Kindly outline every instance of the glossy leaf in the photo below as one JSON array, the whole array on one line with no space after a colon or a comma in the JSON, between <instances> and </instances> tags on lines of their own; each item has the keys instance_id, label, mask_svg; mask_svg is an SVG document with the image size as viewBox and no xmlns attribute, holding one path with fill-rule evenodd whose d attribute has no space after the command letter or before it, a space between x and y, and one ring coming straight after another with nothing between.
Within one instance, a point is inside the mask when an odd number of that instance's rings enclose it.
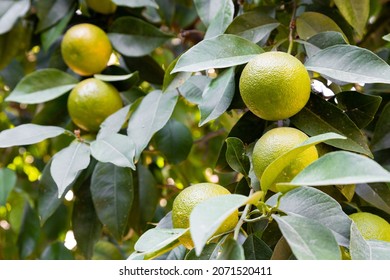
<instances>
[{"instance_id":1,"label":"glossy leaf","mask_svg":"<svg viewBox=\"0 0 390 280\"><path fill-rule=\"evenodd\" d=\"M81 170L87 168L90 162L90 150L89 146L80 142L76 144L72 144L54 155L52 163L50 167L50 171L53 179L57 186L58 190L58 199L62 196L66 189L76 178Z\"/></svg>"},{"instance_id":2,"label":"glossy leaf","mask_svg":"<svg viewBox=\"0 0 390 280\"><path fill-rule=\"evenodd\" d=\"M257 192L250 197L245 197L247 196L233 194L229 195L224 195L213 197L202 202L193 209L190 216L190 230L192 239L195 245L196 254L199 256L203 248L208 240L216 231L225 220L241 206L250 203L256 203L260 198L261 193Z\"/></svg>"},{"instance_id":3,"label":"glossy leaf","mask_svg":"<svg viewBox=\"0 0 390 280\"><path fill-rule=\"evenodd\" d=\"M97 140L110 136L119 132L125 123L129 115L129 112L131 105L127 105L105 119L103 123L100 125L100 129L97 135Z\"/></svg>"},{"instance_id":4,"label":"glossy leaf","mask_svg":"<svg viewBox=\"0 0 390 280\"><path fill-rule=\"evenodd\" d=\"M183 97L192 103L196 104L200 104L202 101L202 96L204 91L209 84L211 80L209 77L201 75L194 75L196 76L192 76L181 86L180 86L178 90Z\"/></svg>"},{"instance_id":5,"label":"glossy leaf","mask_svg":"<svg viewBox=\"0 0 390 280\"><path fill-rule=\"evenodd\" d=\"M386 41L389 41L390 43L390 34L388 34L382 37L382 39Z\"/></svg>"},{"instance_id":6,"label":"glossy leaf","mask_svg":"<svg viewBox=\"0 0 390 280\"><path fill-rule=\"evenodd\" d=\"M171 74L171 72L175 66L177 62L178 58L176 58L168 67L165 72L162 91L163 90L164 92L168 91L175 90L181 86L191 77L192 73L188 72L183 72L175 73Z\"/></svg>"},{"instance_id":7,"label":"glossy leaf","mask_svg":"<svg viewBox=\"0 0 390 280\"><path fill-rule=\"evenodd\" d=\"M380 105L382 100L381 96L368 95L359 93L355 91L344 92L339 93L334 97L337 101L337 106L345 112L351 120L361 129L365 127L373 120Z\"/></svg>"},{"instance_id":8,"label":"glossy leaf","mask_svg":"<svg viewBox=\"0 0 390 280\"><path fill-rule=\"evenodd\" d=\"M245 257L244 250L241 244L239 244L236 240L232 239L228 239L223 245L221 252L217 259L220 260L245 260Z\"/></svg>"},{"instance_id":9,"label":"glossy leaf","mask_svg":"<svg viewBox=\"0 0 390 280\"><path fill-rule=\"evenodd\" d=\"M357 152L372 157L372 153L367 144L367 140L360 129L356 125L344 112L332 104L315 95L312 95L309 101L303 109L297 114L291 118L291 122L298 128L307 134L311 136L329 132L333 132L347 137L349 139L327 141L326 144L345 150Z\"/></svg>"},{"instance_id":10,"label":"glossy leaf","mask_svg":"<svg viewBox=\"0 0 390 280\"><path fill-rule=\"evenodd\" d=\"M370 11L370 0L362 0L358 1L350 0L334 0L335 4L343 16L346 20L354 29L358 33L360 37L364 34L366 24L369 17Z\"/></svg>"},{"instance_id":11,"label":"glossy leaf","mask_svg":"<svg viewBox=\"0 0 390 280\"><path fill-rule=\"evenodd\" d=\"M71 0L49 0L45 1L38 1L36 7L39 20L37 28L37 31L41 31L46 29L52 26L58 22L65 17L73 6L75 1Z\"/></svg>"},{"instance_id":12,"label":"glossy leaf","mask_svg":"<svg viewBox=\"0 0 390 280\"><path fill-rule=\"evenodd\" d=\"M110 0L114 3L119 6L126 6L132 8L143 7L148 6L156 8L158 8L158 6L155 0Z\"/></svg>"},{"instance_id":13,"label":"glossy leaf","mask_svg":"<svg viewBox=\"0 0 390 280\"><path fill-rule=\"evenodd\" d=\"M163 84L164 75L164 71L161 67L151 56L133 57L128 56L124 56L123 58L128 69L133 72L138 71L141 79L149 82L154 84L161 85Z\"/></svg>"},{"instance_id":14,"label":"glossy leaf","mask_svg":"<svg viewBox=\"0 0 390 280\"><path fill-rule=\"evenodd\" d=\"M246 63L257 55L263 52L261 48L255 44L245 39L235 35L223 34L201 42L191 48L180 57L175 67L171 73L183 71L193 72L210 69L211 68L225 68Z\"/></svg>"},{"instance_id":15,"label":"glossy leaf","mask_svg":"<svg viewBox=\"0 0 390 280\"><path fill-rule=\"evenodd\" d=\"M39 219L35 211L33 210L28 202L26 202L24 208L20 232L18 238L17 243L19 250L19 254L21 259L25 259L32 255L38 243L38 240L40 236L40 226Z\"/></svg>"},{"instance_id":16,"label":"glossy leaf","mask_svg":"<svg viewBox=\"0 0 390 280\"><path fill-rule=\"evenodd\" d=\"M330 18L322 13L312 12L305 12L296 18L296 23L297 33L301 39L306 40L311 37L319 33L329 31L334 31L343 34L343 32L339 26Z\"/></svg>"},{"instance_id":17,"label":"glossy leaf","mask_svg":"<svg viewBox=\"0 0 390 280\"><path fill-rule=\"evenodd\" d=\"M260 179L261 189L266 192L275 182L278 177L283 171L298 155L306 150L311 147L323 142L334 139L344 139L346 138L338 134L332 133L326 133L311 137L296 147L283 154L276 159L267 166L262 175ZM284 191L281 186L277 185L276 188L280 191Z\"/></svg>"},{"instance_id":18,"label":"glossy leaf","mask_svg":"<svg viewBox=\"0 0 390 280\"><path fill-rule=\"evenodd\" d=\"M380 182L390 182L390 173L377 163L365 156L345 151L338 151L326 154L300 172L290 183L279 183L283 185L298 186L310 185L308 186L341 185Z\"/></svg>"},{"instance_id":19,"label":"glossy leaf","mask_svg":"<svg viewBox=\"0 0 390 280\"><path fill-rule=\"evenodd\" d=\"M355 46L349 45L336 45L320 51L308 59L305 63L306 68L311 71L317 72L329 78L349 83L390 83L390 66L385 61L369 50Z\"/></svg>"},{"instance_id":20,"label":"glossy leaf","mask_svg":"<svg viewBox=\"0 0 390 280\"><path fill-rule=\"evenodd\" d=\"M5 130L0 132L0 148L5 148L15 146L29 145L32 144L37 143L49 138L55 137L65 132L65 129L60 127L50 126L43 126L32 124L23 124L13 128Z\"/></svg>"},{"instance_id":21,"label":"glossy leaf","mask_svg":"<svg viewBox=\"0 0 390 280\"><path fill-rule=\"evenodd\" d=\"M78 82L74 77L62 71L55 69L49 69L38 70L27 75L20 81L12 92L5 100L9 102L11 101L20 103L31 104L37 104L52 100L64 94L72 89Z\"/></svg>"},{"instance_id":22,"label":"glossy leaf","mask_svg":"<svg viewBox=\"0 0 390 280\"><path fill-rule=\"evenodd\" d=\"M191 150L193 142L191 131L185 125L178 121L171 119L164 127L155 134L154 139L156 144L156 148L164 154L168 161L174 164L177 164L185 160L189 154Z\"/></svg>"},{"instance_id":23,"label":"glossy leaf","mask_svg":"<svg viewBox=\"0 0 390 280\"><path fill-rule=\"evenodd\" d=\"M226 6L227 2L231 2L231 0L223 0L211 2L207 0L194 0L194 3L199 16L202 21L205 25L206 27L209 26L212 21L223 7Z\"/></svg>"},{"instance_id":24,"label":"glossy leaf","mask_svg":"<svg viewBox=\"0 0 390 280\"><path fill-rule=\"evenodd\" d=\"M178 99L178 93L174 91L163 93L159 90L155 90L146 95L131 116L128 124L127 133L134 143L136 148L135 159L137 160L144 149L148 144L154 133L161 129L168 121L172 113ZM149 112L146 115L145 112Z\"/></svg>"},{"instance_id":25,"label":"glossy leaf","mask_svg":"<svg viewBox=\"0 0 390 280\"><path fill-rule=\"evenodd\" d=\"M201 253L198 257L197 254L196 256L195 249L193 249L190 251L188 253L185 258L187 260L213 260L217 259L218 254L220 249L220 246L216 243L208 243L210 244L206 244Z\"/></svg>"},{"instance_id":26,"label":"glossy leaf","mask_svg":"<svg viewBox=\"0 0 390 280\"><path fill-rule=\"evenodd\" d=\"M74 258L71 251L66 248L62 242L57 241L47 246L42 253L40 259L43 260L74 260Z\"/></svg>"},{"instance_id":27,"label":"glossy leaf","mask_svg":"<svg viewBox=\"0 0 390 280\"><path fill-rule=\"evenodd\" d=\"M319 33L318 33L308 38L306 42L302 41L304 45L307 52L308 57L312 56L321 50L332 46L337 45L347 44L346 38L341 33L334 31L327 31Z\"/></svg>"},{"instance_id":28,"label":"glossy leaf","mask_svg":"<svg viewBox=\"0 0 390 280\"><path fill-rule=\"evenodd\" d=\"M10 30L14 25L18 19L19 18L24 16L29 10L31 5L29 0L14 0L12 1L1 1L0 4L0 34L3 34Z\"/></svg>"},{"instance_id":29,"label":"glossy leaf","mask_svg":"<svg viewBox=\"0 0 390 280\"><path fill-rule=\"evenodd\" d=\"M284 237L287 241L292 251L298 260L340 260L341 258L339 247L331 231L317 221L316 220L300 216L290 216L290 215L281 217L273 214L272 216L278 224L281 231Z\"/></svg>"},{"instance_id":30,"label":"glossy leaf","mask_svg":"<svg viewBox=\"0 0 390 280\"><path fill-rule=\"evenodd\" d=\"M109 82L122 81L127 80L131 78L136 75L136 72L132 72L134 73L120 75L116 75L98 74L94 74L94 78L104 81Z\"/></svg>"},{"instance_id":31,"label":"glossy leaf","mask_svg":"<svg viewBox=\"0 0 390 280\"><path fill-rule=\"evenodd\" d=\"M295 189L288 192L280 198L278 209L279 209L288 215L298 215L315 220L327 228L331 230L339 245L345 246L349 246L350 228L351 221L349 218L343 211L339 203L330 196L319 190L309 187L302 187ZM277 201L267 201L267 203L271 203L272 207Z\"/></svg>"},{"instance_id":32,"label":"glossy leaf","mask_svg":"<svg viewBox=\"0 0 390 280\"><path fill-rule=\"evenodd\" d=\"M121 54L132 57L140 57L148 54L171 38L172 36L161 31L152 25L138 18L126 16L127 17L121 17L114 21L108 34L114 48ZM133 28L129 28L130 25Z\"/></svg>"},{"instance_id":33,"label":"glossy leaf","mask_svg":"<svg viewBox=\"0 0 390 280\"><path fill-rule=\"evenodd\" d=\"M134 144L130 138L124 135L118 134L112 134L112 135L97 139L91 143L90 147L91 151L91 155L96 159L101 162L110 163L117 165L119 167L127 167L131 168L135 170L134 160L135 152L135 148Z\"/></svg>"},{"instance_id":34,"label":"glossy leaf","mask_svg":"<svg viewBox=\"0 0 390 280\"><path fill-rule=\"evenodd\" d=\"M390 188L388 184L382 183L373 183L369 184L357 184L355 191L357 195L369 203L377 208L382 210L389 214L390 214Z\"/></svg>"},{"instance_id":35,"label":"glossy leaf","mask_svg":"<svg viewBox=\"0 0 390 280\"><path fill-rule=\"evenodd\" d=\"M238 138L234 137L228 137L226 140L227 146L226 155L226 159L232 169L244 175L244 176L248 176L250 168L250 161L246 153L245 147L243 142Z\"/></svg>"},{"instance_id":36,"label":"glossy leaf","mask_svg":"<svg viewBox=\"0 0 390 280\"><path fill-rule=\"evenodd\" d=\"M12 190L15 186L17 179L16 173L12 170L7 168L0 168L0 206L5 206L6 203L9 195Z\"/></svg>"},{"instance_id":37,"label":"glossy leaf","mask_svg":"<svg viewBox=\"0 0 390 280\"><path fill-rule=\"evenodd\" d=\"M230 34L234 34L256 43L267 37L270 33L280 25L278 21L271 17L265 14L259 13L257 10L252 12L247 12L234 18L233 22L227 27L226 33Z\"/></svg>"},{"instance_id":38,"label":"glossy leaf","mask_svg":"<svg viewBox=\"0 0 390 280\"><path fill-rule=\"evenodd\" d=\"M223 0L219 2L222 2L221 6L214 18L212 18L206 32L204 39L208 39L222 34L224 33L226 29L233 20L234 12L234 5L232 1L230 0Z\"/></svg>"},{"instance_id":39,"label":"glossy leaf","mask_svg":"<svg viewBox=\"0 0 390 280\"><path fill-rule=\"evenodd\" d=\"M374 152L377 151L384 150L390 148L390 103L386 104L382 111L376 124L376 125L373 137L371 143L371 147Z\"/></svg>"},{"instance_id":40,"label":"glossy leaf","mask_svg":"<svg viewBox=\"0 0 390 280\"><path fill-rule=\"evenodd\" d=\"M106 163L98 162L92 175L91 182L91 193L93 202L100 221L104 224L117 240L120 240L124 233L133 200L133 184L132 173L130 169L122 167L119 167L110 163Z\"/></svg>"},{"instance_id":41,"label":"glossy leaf","mask_svg":"<svg viewBox=\"0 0 390 280\"><path fill-rule=\"evenodd\" d=\"M270 260L273 252L272 251L270 247L262 240L254 234L250 234L245 241L242 246L243 246L245 257L246 260Z\"/></svg>"},{"instance_id":42,"label":"glossy leaf","mask_svg":"<svg viewBox=\"0 0 390 280\"><path fill-rule=\"evenodd\" d=\"M230 105L234 95L235 91L235 81L234 76L235 70L233 66L223 72L216 78L211 81L203 93L201 104L200 102L199 107L201 114L201 119L199 125L201 126L217 118L225 112Z\"/></svg>"}]
</instances>

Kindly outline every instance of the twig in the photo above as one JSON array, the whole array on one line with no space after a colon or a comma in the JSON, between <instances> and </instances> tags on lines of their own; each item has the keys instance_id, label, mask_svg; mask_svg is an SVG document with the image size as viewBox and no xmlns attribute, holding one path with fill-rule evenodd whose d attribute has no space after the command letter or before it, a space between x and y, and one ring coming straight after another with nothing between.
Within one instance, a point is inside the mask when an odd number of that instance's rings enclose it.
<instances>
[{"instance_id":1,"label":"twig","mask_svg":"<svg viewBox=\"0 0 390 280\"><path fill-rule=\"evenodd\" d=\"M289 34L289 42L288 53L291 54L293 46L294 38L294 33L296 26L296 7L297 9L296 1L293 1L293 7L292 14L289 26L290 31Z\"/></svg>"}]
</instances>

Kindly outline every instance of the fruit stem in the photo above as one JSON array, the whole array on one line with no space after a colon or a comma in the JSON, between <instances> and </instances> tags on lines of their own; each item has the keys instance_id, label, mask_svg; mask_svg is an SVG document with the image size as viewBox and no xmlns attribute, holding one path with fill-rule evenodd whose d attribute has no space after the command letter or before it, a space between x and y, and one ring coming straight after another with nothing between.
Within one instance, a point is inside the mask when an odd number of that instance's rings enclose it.
<instances>
[{"instance_id":1,"label":"fruit stem","mask_svg":"<svg viewBox=\"0 0 390 280\"><path fill-rule=\"evenodd\" d=\"M296 1L293 1L292 5L293 5L292 15L291 18L289 26L290 31L289 34L289 45L287 53L290 54L291 54L293 46L294 40L294 33L296 25L296 7L297 9Z\"/></svg>"},{"instance_id":2,"label":"fruit stem","mask_svg":"<svg viewBox=\"0 0 390 280\"><path fill-rule=\"evenodd\" d=\"M247 204L246 204L241 216L234 230L234 234L233 238L236 240L238 240L238 238L241 226L242 226L251 207L251 204L249 203ZM251 189L248 197L249 197L255 192L253 191L255 190Z\"/></svg>"}]
</instances>

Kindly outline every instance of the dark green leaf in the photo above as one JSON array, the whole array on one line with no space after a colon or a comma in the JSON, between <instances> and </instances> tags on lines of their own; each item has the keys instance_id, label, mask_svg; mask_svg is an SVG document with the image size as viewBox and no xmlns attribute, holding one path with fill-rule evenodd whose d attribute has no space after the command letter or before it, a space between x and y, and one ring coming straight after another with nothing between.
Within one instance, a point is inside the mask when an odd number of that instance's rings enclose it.
<instances>
[{"instance_id":1,"label":"dark green leaf","mask_svg":"<svg viewBox=\"0 0 390 280\"><path fill-rule=\"evenodd\" d=\"M251 234L252 235L249 235L245 241L242 246L243 246L245 257L246 260L270 260L272 253L273 253L271 249L265 242L255 235Z\"/></svg>"},{"instance_id":2,"label":"dark green leaf","mask_svg":"<svg viewBox=\"0 0 390 280\"><path fill-rule=\"evenodd\" d=\"M339 247L331 231L317 221L316 220L300 216L285 216L281 217L276 215L272 215L278 224L292 251L298 260L340 260L341 258Z\"/></svg>"},{"instance_id":3,"label":"dark green leaf","mask_svg":"<svg viewBox=\"0 0 390 280\"><path fill-rule=\"evenodd\" d=\"M198 257L197 254L196 256L195 249L193 249L189 252L188 253L185 258L187 260L213 260L217 259L218 254L220 247L217 243L208 243L210 244L206 244L201 253Z\"/></svg>"},{"instance_id":4,"label":"dark green leaf","mask_svg":"<svg viewBox=\"0 0 390 280\"><path fill-rule=\"evenodd\" d=\"M132 8L134 8L148 6L156 8L158 8L158 6L155 0L112 0L112 2L119 6L126 6Z\"/></svg>"},{"instance_id":5,"label":"dark green leaf","mask_svg":"<svg viewBox=\"0 0 390 280\"><path fill-rule=\"evenodd\" d=\"M228 1L231 2L230 0L223 0L211 2L207 0L194 0L194 3L199 16L202 21L205 25L205 26L209 26L212 21L217 15L220 10L225 6Z\"/></svg>"},{"instance_id":6,"label":"dark green leaf","mask_svg":"<svg viewBox=\"0 0 390 280\"><path fill-rule=\"evenodd\" d=\"M58 22L65 17L71 8L72 8L75 1L73 0L48 0L44 1L37 1L37 15L39 19L37 28L37 32L44 30L52 26Z\"/></svg>"},{"instance_id":7,"label":"dark green leaf","mask_svg":"<svg viewBox=\"0 0 390 280\"><path fill-rule=\"evenodd\" d=\"M10 30L3 34L0 34L0 70L5 68L1 73L2 78L6 84L10 85L12 89L16 83L18 83L21 78L21 73L14 73L19 71L21 66L15 60L12 64L12 60L22 52L27 51L26 49L28 46L27 42L30 38L28 37L29 29L25 21L21 20L17 20L16 22ZM13 77L6 77L11 76Z\"/></svg>"},{"instance_id":8,"label":"dark green leaf","mask_svg":"<svg viewBox=\"0 0 390 280\"><path fill-rule=\"evenodd\" d=\"M347 114L352 121L361 129L365 127L373 120L380 105L382 100L381 96L377 96L362 94L355 91L344 92L339 93L334 97L337 101L337 105L343 112Z\"/></svg>"},{"instance_id":9,"label":"dark green leaf","mask_svg":"<svg viewBox=\"0 0 390 280\"><path fill-rule=\"evenodd\" d=\"M91 179L91 194L97 214L100 220L108 229L112 233L116 239L120 240L124 232L127 222L128 217L132 204L134 196L133 191L133 184L132 173L130 169L122 167L119 167L110 163L103 163L99 162L96 166Z\"/></svg>"},{"instance_id":10,"label":"dark green leaf","mask_svg":"<svg viewBox=\"0 0 390 280\"><path fill-rule=\"evenodd\" d=\"M57 241L47 246L42 253L40 257L41 260L74 260L74 258L71 251L66 248L62 242Z\"/></svg>"},{"instance_id":11,"label":"dark green leaf","mask_svg":"<svg viewBox=\"0 0 390 280\"><path fill-rule=\"evenodd\" d=\"M6 203L9 195L16 183L17 177L15 171L11 170L7 168L0 168L0 206L5 206Z\"/></svg>"},{"instance_id":12,"label":"dark green leaf","mask_svg":"<svg viewBox=\"0 0 390 280\"><path fill-rule=\"evenodd\" d=\"M271 258L271 260L289 260L293 255L290 247L285 238L282 236L276 244L273 252Z\"/></svg>"},{"instance_id":13,"label":"dark green leaf","mask_svg":"<svg viewBox=\"0 0 390 280\"><path fill-rule=\"evenodd\" d=\"M390 103L388 103L383 109L379 117L379 120L377 121L374 133L371 143L371 147L374 152L390 148Z\"/></svg>"},{"instance_id":14,"label":"dark green leaf","mask_svg":"<svg viewBox=\"0 0 390 280\"><path fill-rule=\"evenodd\" d=\"M38 70L27 75L20 81L12 92L5 100L28 104L37 104L52 100L64 94L72 89L78 82L74 77L60 70L47 68L49 69L44 69Z\"/></svg>"},{"instance_id":15,"label":"dark green leaf","mask_svg":"<svg viewBox=\"0 0 390 280\"><path fill-rule=\"evenodd\" d=\"M168 121L178 100L178 93L174 91L163 93L159 90L155 90L146 95L131 116L128 124L127 133L134 143L136 148L135 158L137 161L141 153L147 146L154 133L161 129Z\"/></svg>"},{"instance_id":16,"label":"dark green leaf","mask_svg":"<svg viewBox=\"0 0 390 280\"><path fill-rule=\"evenodd\" d=\"M335 45L320 51L308 59L305 63L306 68L311 71L317 72L329 78L349 83L390 83L390 66L378 56L369 50L355 46L349 45Z\"/></svg>"},{"instance_id":17,"label":"dark green leaf","mask_svg":"<svg viewBox=\"0 0 390 280\"><path fill-rule=\"evenodd\" d=\"M211 80L209 77L201 75L194 75L196 76L191 76L183 85L179 87L179 91L182 96L189 101L195 104L200 104L202 101L202 96L204 91L209 84Z\"/></svg>"},{"instance_id":18,"label":"dark green leaf","mask_svg":"<svg viewBox=\"0 0 390 280\"><path fill-rule=\"evenodd\" d=\"M171 38L172 36L161 31L152 25L140 19L128 16L126 17L121 17L114 21L108 34L114 48L119 52L124 55L132 57L140 57L148 54Z\"/></svg>"},{"instance_id":19,"label":"dark green leaf","mask_svg":"<svg viewBox=\"0 0 390 280\"><path fill-rule=\"evenodd\" d=\"M11 1L1 1L0 4L0 34L1 34L5 33L11 29L19 18L24 16L29 10L31 5L29 0L15 0Z\"/></svg>"},{"instance_id":20,"label":"dark green leaf","mask_svg":"<svg viewBox=\"0 0 390 280\"><path fill-rule=\"evenodd\" d=\"M120 167L127 167L131 168L135 170L134 159L135 152L135 148L134 144L130 138L124 135L118 134L112 134L112 135L97 139L91 143L90 147L91 155L96 159L101 162L112 163Z\"/></svg>"},{"instance_id":21,"label":"dark green leaf","mask_svg":"<svg viewBox=\"0 0 390 280\"><path fill-rule=\"evenodd\" d=\"M40 234L40 225L38 216L34 210L33 210L28 202L25 203L21 227L17 242L19 250L19 254L21 259L25 259L29 257L34 251L37 245Z\"/></svg>"},{"instance_id":22,"label":"dark green leaf","mask_svg":"<svg viewBox=\"0 0 390 280\"><path fill-rule=\"evenodd\" d=\"M326 31L314 35L309 38L306 42L302 42L304 45L307 52L308 57L312 56L321 50L335 45L346 44L347 44L345 37L341 33L334 31Z\"/></svg>"},{"instance_id":23,"label":"dark green leaf","mask_svg":"<svg viewBox=\"0 0 390 280\"><path fill-rule=\"evenodd\" d=\"M347 215L343 211L339 203L331 197L323 192L314 188L308 187L301 187L290 191L280 198L278 209L289 215L298 215L315 220L332 231L339 245L345 246L349 246L350 226L351 222ZM272 207L276 202L267 201L267 203L271 203Z\"/></svg>"},{"instance_id":24,"label":"dark green leaf","mask_svg":"<svg viewBox=\"0 0 390 280\"><path fill-rule=\"evenodd\" d=\"M220 8L214 18L212 18L206 32L204 39L207 39L223 34L228 26L232 22L234 14L234 5L232 1L228 0L223 0Z\"/></svg>"},{"instance_id":25,"label":"dark green leaf","mask_svg":"<svg viewBox=\"0 0 390 280\"><path fill-rule=\"evenodd\" d=\"M228 34L224 34L207 40L202 41L183 54L179 59L175 67L171 73L183 71L193 72L210 69L211 68L225 68L246 63L257 55L264 51L257 45L239 36Z\"/></svg>"},{"instance_id":26,"label":"dark green leaf","mask_svg":"<svg viewBox=\"0 0 390 280\"><path fill-rule=\"evenodd\" d=\"M337 7L343 16L346 20L356 31L361 38L364 33L366 26L367 21L369 17L370 11L370 0L362 0L358 1L350 0L335 0L334 2Z\"/></svg>"},{"instance_id":27,"label":"dark green leaf","mask_svg":"<svg viewBox=\"0 0 390 280\"><path fill-rule=\"evenodd\" d=\"M220 260L245 260L245 257L244 250L241 244L239 244L236 240L232 239L228 239L223 245L221 252L217 259Z\"/></svg>"},{"instance_id":28,"label":"dark green leaf","mask_svg":"<svg viewBox=\"0 0 390 280\"><path fill-rule=\"evenodd\" d=\"M225 112L230 105L234 95L235 91L235 80L234 78L235 68L231 67L220 74L214 79L210 82L203 93L201 104L200 102L199 107L201 114L201 119L199 125L200 127L208 122L217 118Z\"/></svg>"},{"instance_id":29,"label":"dark green leaf","mask_svg":"<svg viewBox=\"0 0 390 280\"><path fill-rule=\"evenodd\" d=\"M149 82L155 84L162 85L164 77L164 71L161 67L151 56L135 57L123 56L126 65L130 71L138 71L141 79Z\"/></svg>"},{"instance_id":30,"label":"dark green leaf","mask_svg":"<svg viewBox=\"0 0 390 280\"><path fill-rule=\"evenodd\" d=\"M272 31L280 25L278 21L265 14L260 13L257 11L253 11L245 13L234 18L233 22L229 26L226 31L226 33L231 34L235 34L255 43L256 43L267 37Z\"/></svg>"},{"instance_id":31,"label":"dark green leaf","mask_svg":"<svg viewBox=\"0 0 390 280\"><path fill-rule=\"evenodd\" d=\"M153 259L157 260L183 260L187 252L187 248L182 245L180 245L176 247L162 255L159 256Z\"/></svg>"},{"instance_id":32,"label":"dark green leaf","mask_svg":"<svg viewBox=\"0 0 390 280\"><path fill-rule=\"evenodd\" d=\"M390 173L376 162L365 156L345 151L338 151L326 154L300 172L290 183L280 183L284 185L299 186L303 186L307 185L312 186L343 185L363 183L384 182L390 182Z\"/></svg>"},{"instance_id":33,"label":"dark green leaf","mask_svg":"<svg viewBox=\"0 0 390 280\"><path fill-rule=\"evenodd\" d=\"M250 161L246 153L245 147L243 142L239 138L233 137L228 137L226 140L227 146L226 155L226 159L230 167L237 172L241 173L242 174L247 177L249 173L250 167Z\"/></svg>"},{"instance_id":34,"label":"dark green leaf","mask_svg":"<svg viewBox=\"0 0 390 280\"><path fill-rule=\"evenodd\" d=\"M297 17L296 21L297 33L301 39L306 40L311 37L319 33L329 31L334 31L343 34L343 32L340 28L332 19L325 15L321 13L313 12L305 12L298 17Z\"/></svg>"},{"instance_id":35,"label":"dark green leaf","mask_svg":"<svg viewBox=\"0 0 390 280\"><path fill-rule=\"evenodd\" d=\"M24 124L14 128L3 130L0 134L0 148L5 148L9 147L16 146L28 145L40 142L48 138L55 137L65 132L65 129L60 127L50 126L43 126L32 124Z\"/></svg>"},{"instance_id":36,"label":"dark green leaf","mask_svg":"<svg viewBox=\"0 0 390 280\"><path fill-rule=\"evenodd\" d=\"M120 131L123 125L126 121L128 117L131 105L127 105L105 119L103 123L100 125L100 129L98 133L97 138L99 140L117 133Z\"/></svg>"},{"instance_id":37,"label":"dark green leaf","mask_svg":"<svg viewBox=\"0 0 390 280\"><path fill-rule=\"evenodd\" d=\"M122 260L125 258L120 250L120 247L109 242L108 241L100 240L94 247L93 260Z\"/></svg>"},{"instance_id":38,"label":"dark green leaf","mask_svg":"<svg viewBox=\"0 0 390 280\"><path fill-rule=\"evenodd\" d=\"M356 194L369 203L377 208L382 210L389 214L390 214L390 186L384 183L373 183L371 184L357 184L355 190Z\"/></svg>"},{"instance_id":39,"label":"dark green leaf","mask_svg":"<svg viewBox=\"0 0 390 280\"><path fill-rule=\"evenodd\" d=\"M367 140L363 133L344 112L331 103L324 100L316 95L311 95L311 98L304 108L297 114L291 118L293 124L307 134L311 136L329 132L333 132L347 137L348 139L326 141L326 144L342 149L357 152L372 157L372 154L367 144Z\"/></svg>"},{"instance_id":40,"label":"dark green leaf","mask_svg":"<svg viewBox=\"0 0 390 280\"><path fill-rule=\"evenodd\" d=\"M154 139L156 143L156 148L164 154L168 161L174 164L178 164L186 159L192 147L193 141L191 132L185 125L178 121L171 119L164 127L155 134Z\"/></svg>"},{"instance_id":41,"label":"dark green leaf","mask_svg":"<svg viewBox=\"0 0 390 280\"><path fill-rule=\"evenodd\" d=\"M90 162L90 150L89 146L84 143L78 142L79 143L72 144L66 148L57 153L53 158L50 168L51 175L57 186L58 190L58 199L62 196L66 189L76 178L81 170L87 168Z\"/></svg>"}]
</instances>

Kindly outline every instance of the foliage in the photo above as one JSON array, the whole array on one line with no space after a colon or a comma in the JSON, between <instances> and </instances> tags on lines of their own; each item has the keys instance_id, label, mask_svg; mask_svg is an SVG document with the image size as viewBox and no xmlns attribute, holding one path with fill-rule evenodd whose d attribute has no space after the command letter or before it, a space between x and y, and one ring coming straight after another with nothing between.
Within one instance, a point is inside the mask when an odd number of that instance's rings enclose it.
<instances>
[{"instance_id":1,"label":"foliage","mask_svg":"<svg viewBox=\"0 0 390 280\"><path fill-rule=\"evenodd\" d=\"M364 239L348 215L357 211L373 212L390 222L389 104L390 78L389 1L249 0L245 1L163 0L112 1L118 6L114 13L101 14L89 8L84 0L16 0L0 2L0 174L0 259L281 259L342 259L341 248L353 259L390 259L390 243ZM77 23L93 23L106 32L114 49L108 67L93 77L110 83L119 90L125 106L107 118L95 136L80 130L71 122L66 106L69 93L84 78L69 70L61 55L61 41L65 31ZM303 62L311 77L312 89L310 100L300 112L288 119L271 122L255 117L243 103L237 86L244 65L258 54L275 50L291 53ZM276 126L296 127L311 137L271 163L260 179L254 175L251 159L253 145L264 132ZM173 229L170 212L173 200L179 191L193 183L217 182L230 190L232 195L203 201L192 211L189 229ZM280 183L281 187L295 187L285 193L272 193L268 188L292 158L315 144L321 157L290 182ZM238 208L241 215L235 230L209 240L222 221ZM196 247L188 253L177 239L189 230ZM78 245L70 244L73 236Z\"/></svg>"}]
</instances>

